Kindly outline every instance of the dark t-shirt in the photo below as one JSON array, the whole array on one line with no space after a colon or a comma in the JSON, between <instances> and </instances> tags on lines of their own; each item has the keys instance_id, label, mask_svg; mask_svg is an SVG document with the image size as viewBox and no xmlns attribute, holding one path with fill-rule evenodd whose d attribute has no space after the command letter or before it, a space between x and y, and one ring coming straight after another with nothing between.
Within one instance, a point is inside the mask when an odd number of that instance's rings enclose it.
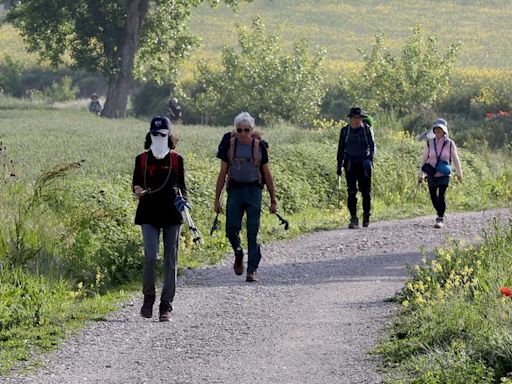
<instances>
[{"instance_id":1,"label":"dark t-shirt","mask_svg":"<svg viewBox=\"0 0 512 384\"><path fill-rule=\"evenodd\" d=\"M220 142L218 148L216 157L228 163L229 163L229 150L230 146L231 132L227 132L223 137ZM265 140L260 140L260 144L261 156L260 164L263 165L269 162L268 153L268 144Z\"/></svg>"}]
</instances>

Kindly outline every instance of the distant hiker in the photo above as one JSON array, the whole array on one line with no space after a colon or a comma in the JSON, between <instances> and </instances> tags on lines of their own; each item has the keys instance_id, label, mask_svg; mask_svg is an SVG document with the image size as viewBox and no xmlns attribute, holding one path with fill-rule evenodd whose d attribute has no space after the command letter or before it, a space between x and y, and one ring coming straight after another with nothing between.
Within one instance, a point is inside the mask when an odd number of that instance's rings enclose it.
<instances>
[{"instance_id":1,"label":"distant hiker","mask_svg":"<svg viewBox=\"0 0 512 384\"><path fill-rule=\"evenodd\" d=\"M163 233L163 249L164 255L163 266L164 276L159 309L159 321L170 321L173 301L176 288L179 241L182 218L181 212L186 204L187 190L185 182L184 158L176 152L175 147L176 140L171 131L171 123L167 117L157 116L152 119L150 126L150 145L146 139L145 148L149 149L136 157L133 175L133 191L139 200L134 223L141 226L144 244L144 257L143 286L144 302L141 309L141 317L152 318L152 310L156 295L155 286L155 276L156 262L159 251L160 233ZM178 197L178 188L184 198Z\"/></svg>"},{"instance_id":2,"label":"distant hiker","mask_svg":"<svg viewBox=\"0 0 512 384\"><path fill-rule=\"evenodd\" d=\"M181 119L182 117L182 106L181 104L175 96L174 98L173 98L169 101L168 108L168 113L170 120L174 123Z\"/></svg>"},{"instance_id":3,"label":"distant hiker","mask_svg":"<svg viewBox=\"0 0 512 384\"><path fill-rule=\"evenodd\" d=\"M101 101L99 99L97 94L93 93L90 98L90 103L89 101L88 107L89 111L94 113L100 116L103 109L103 105Z\"/></svg>"},{"instance_id":4,"label":"distant hiker","mask_svg":"<svg viewBox=\"0 0 512 384\"><path fill-rule=\"evenodd\" d=\"M450 178L453 173L451 169L451 161L453 160L457 174L457 179L462 182L463 174L456 146L452 139L448 139L448 131L447 124L444 124L440 119L433 123L432 130L436 138L428 140L425 146L419 172L419 182L423 181L425 174L428 182L429 191L432 203L437 213L435 228L442 228L444 225L444 216L446 208L445 194L450 182Z\"/></svg>"},{"instance_id":5,"label":"distant hiker","mask_svg":"<svg viewBox=\"0 0 512 384\"><path fill-rule=\"evenodd\" d=\"M248 112L243 112L234 118L235 131L225 134L219 145L217 155L221 162L221 166L216 185L214 208L215 212L221 212L221 193L227 181L226 233L235 254L234 270L237 275L242 275L244 271L243 257L244 253L241 243L240 234L243 216L246 212L248 255L246 281L251 282L257 281L257 271L261 257L260 246L257 239L260 223L262 200L262 190L265 183L271 198L270 210L273 214L277 212L277 202L272 175L269 166L269 160L267 148L259 133L254 130L255 126L254 118Z\"/></svg>"},{"instance_id":6,"label":"distant hiker","mask_svg":"<svg viewBox=\"0 0 512 384\"><path fill-rule=\"evenodd\" d=\"M340 132L339 142L337 156L337 174L341 176L343 167L345 170L345 174L347 186L347 206L351 216L348 228L355 229L359 227L359 220L357 214L357 193L359 189L362 195L363 217L363 227L369 227L371 211L371 179L372 175L373 161L376 150L372 128L367 122L368 121L366 113L360 107L353 107L347 115L350 119L350 123L343 127Z\"/></svg>"}]
</instances>

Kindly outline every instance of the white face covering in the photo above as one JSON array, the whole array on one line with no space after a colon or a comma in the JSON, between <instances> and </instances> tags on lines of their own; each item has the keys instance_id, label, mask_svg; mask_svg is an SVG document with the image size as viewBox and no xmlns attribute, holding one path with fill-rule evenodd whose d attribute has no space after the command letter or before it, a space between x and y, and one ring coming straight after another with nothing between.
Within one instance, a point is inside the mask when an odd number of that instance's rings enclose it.
<instances>
[{"instance_id":1,"label":"white face covering","mask_svg":"<svg viewBox=\"0 0 512 384\"><path fill-rule=\"evenodd\" d=\"M151 140L152 144L151 144L150 148L155 158L159 159L163 159L170 151L168 143L169 138L168 135L167 135L163 137L159 135L155 136L151 135ZM168 134L168 130L162 130L158 132L160 132L164 133L164 132Z\"/></svg>"}]
</instances>

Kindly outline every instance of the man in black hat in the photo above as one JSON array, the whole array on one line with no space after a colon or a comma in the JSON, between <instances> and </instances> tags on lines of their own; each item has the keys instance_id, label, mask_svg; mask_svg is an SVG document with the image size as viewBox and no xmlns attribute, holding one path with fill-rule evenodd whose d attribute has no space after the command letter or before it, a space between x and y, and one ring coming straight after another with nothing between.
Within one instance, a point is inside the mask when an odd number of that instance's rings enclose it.
<instances>
[{"instance_id":1,"label":"man in black hat","mask_svg":"<svg viewBox=\"0 0 512 384\"><path fill-rule=\"evenodd\" d=\"M368 115L359 107L353 107L347 115L350 119L350 123L342 128L340 134L337 156L337 173L340 177L344 167L347 185L347 206L351 216L349 228L354 229L359 228L359 220L357 214L357 193L360 189L363 200L363 227L368 227L371 213L371 180L373 161L376 150L372 128L363 120Z\"/></svg>"}]
</instances>

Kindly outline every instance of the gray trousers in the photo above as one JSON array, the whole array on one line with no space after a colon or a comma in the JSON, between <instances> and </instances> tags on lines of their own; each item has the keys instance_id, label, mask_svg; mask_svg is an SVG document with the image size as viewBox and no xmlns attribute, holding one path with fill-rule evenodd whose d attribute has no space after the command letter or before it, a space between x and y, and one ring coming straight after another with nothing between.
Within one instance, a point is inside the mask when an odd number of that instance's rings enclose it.
<instances>
[{"instance_id":1,"label":"gray trousers","mask_svg":"<svg viewBox=\"0 0 512 384\"><path fill-rule=\"evenodd\" d=\"M156 292L155 288L156 272L156 263L159 252L160 232L163 231L164 258L163 269L163 283L161 295L161 305L172 309L172 304L175 294L177 278L178 252L181 224L173 225L161 228L148 224L141 225L144 244L143 295L155 296Z\"/></svg>"}]
</instances>

